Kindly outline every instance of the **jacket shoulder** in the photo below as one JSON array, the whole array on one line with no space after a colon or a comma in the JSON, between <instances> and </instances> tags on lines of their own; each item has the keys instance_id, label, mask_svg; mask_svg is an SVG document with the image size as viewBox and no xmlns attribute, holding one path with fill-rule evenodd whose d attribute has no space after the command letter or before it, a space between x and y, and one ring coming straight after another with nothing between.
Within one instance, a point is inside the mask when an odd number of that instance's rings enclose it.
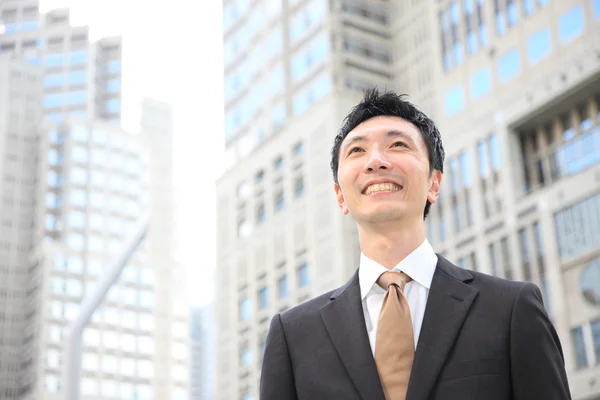
<instances>
[{"instance_id":1,"label":"jacket shoulder","mask_svg":"<svg viewBox=\"0 0 600 400\"><path fill-rule=\"evenodd\" d=\"M293 320L299 318L307 317L313 315L318 315L322 307L330 302L330 297L336 290L332 290L330 291L310 299L304 302L294 306L288 309L281 313L281 318L284 320Z\"/></svg>"},{"instance_id":2,"label":"jacket shoulder","mask_svg":"<svg viewBox=\"0 0 600 400\"><path fill-rule=\"evenodd\" d=\"M473 277L473 281L469 283L480 290L480 295L484 295L486 297L492 297L496 299L500 299L511 302L515 300L519 294L526 288L535 288L536 291L540 289L533 283L529 282L515 281L502 278L475 271L469 271Z\"/></svg>"}]
</instances>

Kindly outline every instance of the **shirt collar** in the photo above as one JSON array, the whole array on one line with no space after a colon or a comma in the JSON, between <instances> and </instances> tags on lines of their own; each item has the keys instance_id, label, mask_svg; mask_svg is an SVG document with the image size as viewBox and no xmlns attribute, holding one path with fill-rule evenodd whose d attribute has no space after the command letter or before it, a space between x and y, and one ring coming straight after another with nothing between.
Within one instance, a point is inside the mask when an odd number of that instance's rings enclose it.
<instances>
[{"instance_id":1,"label":"shirt collar","mask_svg":"<svg viewBox=\"0 0 600 400\"><path fill-rule=\"evenodd\" d=\"M428 289L430 289L438 259L430 243L425 239L422 244L413 251L399 263L394 269L405 273L418 283ZM382 273L389 270L383 266L365 255L362 251L360 256L359 277L359 281L361 293L361 299L365 298Z\"/></svg>"}]
</instances>

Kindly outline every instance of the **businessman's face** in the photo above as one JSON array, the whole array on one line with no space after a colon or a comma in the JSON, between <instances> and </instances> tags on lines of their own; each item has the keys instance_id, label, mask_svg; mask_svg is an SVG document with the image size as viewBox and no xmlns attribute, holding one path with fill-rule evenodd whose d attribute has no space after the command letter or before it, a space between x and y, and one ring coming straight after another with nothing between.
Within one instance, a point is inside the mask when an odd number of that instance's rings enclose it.
<instances>
[{"instance_id":1,"label":"businessman's face","mask_svg":"<svg viewBox=\"0 0 600 400\"><path fill-rule=\"evenodd\" d=\"M342 143L339 156L338 183L334 187L340 208L345 214L350 213L357 222L381 222L400 219L404 220L423 219L423 212L427 198L432 204L436 201L439 191L441 179L441 173L435 169L431 174L427 149L420 132L414 125L398 117L378 116L365 121L348 134Z\"/></svg>"}]
</instances>

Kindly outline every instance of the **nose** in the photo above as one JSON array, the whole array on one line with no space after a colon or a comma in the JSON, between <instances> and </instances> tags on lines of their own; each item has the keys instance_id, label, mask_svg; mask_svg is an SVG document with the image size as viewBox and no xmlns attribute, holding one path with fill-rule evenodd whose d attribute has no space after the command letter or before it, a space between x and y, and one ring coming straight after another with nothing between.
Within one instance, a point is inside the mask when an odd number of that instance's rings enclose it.
<instances>
[{"instance_id":1,"label":"nose","mask_svg":"<svg viewBox=\"0 0 600 400\"><path fill-rule=\"evenodd\" d=\"M365 172L372 172L378 170L385 170L391 168L391 164L382 152L378 150L372 151L368 160L365 166Z\"/></svg>"}]
</instances>

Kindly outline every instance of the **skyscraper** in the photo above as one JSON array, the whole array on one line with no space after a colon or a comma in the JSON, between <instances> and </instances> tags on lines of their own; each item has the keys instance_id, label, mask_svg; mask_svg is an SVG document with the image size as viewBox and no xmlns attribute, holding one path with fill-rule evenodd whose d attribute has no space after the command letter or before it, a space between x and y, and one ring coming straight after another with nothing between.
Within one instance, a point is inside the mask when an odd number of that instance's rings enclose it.
<instances>
[{"instance_id":1,"label":"skyscraper","mask_svg":"<svg viewBox=\"0 0 600 400\"><path fill-rule=\"evenodd\" d=\"M93 289L116 255L127 243L132 228L143 218L150 218L150 230L144 242L133 257L84 332L81 383L82 398L188 399L188 352L187 305L181 289L185 281L184 269L174 259L173 147L172 114L170 105L147 99L142 105L141 133L134 133L121 130L121 39L113 36L90 44L87 27L71 27L68 9L39 14L37 2L19 1L0 1L2 33L0 37L1 76L0 115L4 116L0 127L2 190L3 251L0 255L2 284L12 285L1 291L2 316L10 322L1 326L0 397L8 399L60 398L64 347L68 326L76 316L81 302Z\"/></svg>"},{"instance_id":2,"label":"skyscraper","mask_svg":"<svg viewBox=\"0 0 600 400\"><path fill-rule=\"evenodd\" d=\"M42 76L39 69L24 62L15 62L0 54L0 170L0 360L0 398L14 399L19 393L26 375L31 368L31 359L26 351L27 343L24 339L25 327L30 323L29 316L23 311L27 308L29 300L28 290L30 274L30 252L34 244L37 165L39 123L41 119L40 109Z\"/></svg>"},{"instance_id":3,"label":"skyscraper","mask_svg":"<svg viewBox=\"0 0 600 400\"><path fill-rule=\"evenodd\" d=\"M121 115L121 76L122 42L120 37L103 38L93 43L90 42L89 26L71 26L69 9L52 10L45 14L40 14L37 0L2 0L0 4L1 17L0 52L42 67L44 75L43 115L46 120L60 123L67 117L83 120L88 119L104 119L120 125Z\"/></svg>"},{"instance_id":4,"label":"skyscraper","mask_svg":"<svg viewBox=\"0 0 600 400\"><path fill-rule=\"evenodd\" d=\"M360 100L360 91L369 87L392 88L409 95L409 99L435 119L443 135L447 156L442 194L426 220L428 238L436 250L462 266L507 278L531 281L541 286L547 307L561 337L574 399L596 398L600 392L592 376L598 376L600 355L600 252L600 208L598 186L600 158L600 49L595 38L600 37L600 2L596 0L529 0L393 1L345 0L331 3L306 0L248 2L224 1L226 147L230 166L218 183L218 312L218 398L256 399L263 343L271 315L346 281L358 266L356 234L351 219L341 216L333 195L328 152L344 115Z\"/></svg>"},{"instance_id":5,"label":"skyscraper","mask_svg":"<svg viewBox=\"0 0 600 400\"><path fill-rule=\"evenodd\" d=\"M444 136L447 155L445 183L440 201L428 221L428 236L435 247L460 265L507 278L535 282L542 290L546 307L561 339L574 399L598 398L600 390L591 377L600 375L600 311L598 297L600 293L600 201L600 46L596 38L600 36L600 2L595 0L547 1L480 1L438 1L437 10L436 56L431 60L436 69L437 119Z\"/></svg>"},{"instance_id":6,"label":"skyscraper","mask_svg":"<svg viewBox=\"0 0 600 400\"><path fill-rule=\"evenodd\" d=\"M329 153L333 137L348 109L360 98L362 90L370 86L391 87L393 81L391 9L387 3L342 1L329 6L326 1L264 1L263 2L229 1L224 3L226 153L230 168L217 184L218 208L218 281L216 317L219 329L217 336L217 395L219 399L250 398L256 395L260 360L271 315L334 287L349 277L358 262L357 236L352 220L341 215L335 203L329 166Z\"/></svg>"}]
</instances>

